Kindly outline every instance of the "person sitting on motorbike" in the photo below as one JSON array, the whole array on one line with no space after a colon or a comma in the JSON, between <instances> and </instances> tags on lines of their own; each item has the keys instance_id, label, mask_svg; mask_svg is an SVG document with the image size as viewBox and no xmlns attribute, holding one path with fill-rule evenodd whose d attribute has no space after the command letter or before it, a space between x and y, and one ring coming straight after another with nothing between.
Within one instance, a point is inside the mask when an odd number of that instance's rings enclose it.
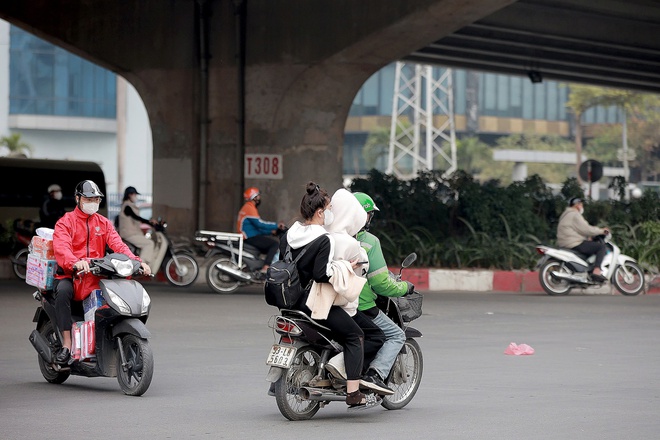
<instances>
[{"instance_id":1,"label":"person sitting on motorbike","mask_svg":"<svg viewBox=\"0 0 660 440\"><path fill-rule=\"evenodd\" d=\"M309 286L312 280L318 283L329 283L332 273L327 273L331 270L334 251L334 241L322 226L332 222L332 214L329 208L331 200L327 192L313 182L309 182L299 208L303 221L297 221L282 237L280 243L280 258L282 259L286 252L287 245L290 246L293 260L308 245L307 251L297 263L301 286ZM344 348L345 359L347 395L346 402L350 407L363 406L373 406L378 403L369 398L359 390L364 357L363 352L364 333L355 321L340 306L332 305L329 309L326 319L317 319L318 323L331 329L334 337ZM307 306L309 291L307 291L293 307L311 316L312 312ZM358 267L357 262L353 262L352 267Z\"/></svg>"},{"instance_id":2,"label":"person sitting on motorbike","mask_svg":"<svg viewBox=\"0 0 660 440\"><path fill-rule=\"evenodd\" d=\"M379 239L368 231L375 212L379 210L372 198L367 194L357 191L354 195L368 215L368 219L364 227L357 233L356 237L366 251L369 263L367 276L367 283L360 293L358 310L370 318L384 333L386 340L371 363L365 375L380 386L385 386L384 381L388 376L397 356L404 344L406 339L404 331L376 306L376 300L378 296L389 297L400 297L414 291L414 285L408 281L395 281L390 275L381 247Z\"/></svg>"},{"instance_id":3,"label":"person sitting on motorbike","mask_svg":"<svg viewBox=\"0 0 660 440\"><path fill-rule=\"evenodd\" d=\"M48 198L42 205L39 212L40 222L40 226L52 229L54 228L56 223L65 213L64 203L62 200L62 191L60 186L56 184L53 184L48 187Z\"/></svg>"},{"instance_id":4,"label":"person sitting on motorbike","mask_svg":"<svg viewBox=\"0 0 660 440\"><path fill-rule=\"evenodd\" d=\"M357 275L366 276L369 269L368 257L366 251L360 246L360 242L354 236L363 228L367 221L368 215L351 192L341 188L333 194L331 201L333 220L330 225L325 225L325 229L332 234L334 242L334 259L342 259L350 261L358 261L360 265L355 270ZM358 309L359 299L359 294L354 301L342 307L349 313L364 332L364 365L370 365L385 342L385 334L371 319ZM374 375L362 375L362 385L370 384L370 388L374 389L383 394L393 394L393 391ZM342 377L343 366L334 364L331 359L327 365L332 369L333 375ZM343 357L341 353L336 358L336 363L343 362Z\"/></svg>"},{"instance_id":5,"label":"person sitting on motorbike","mask_svg":"<svg viewBox=\"0 0 660 440\"><path fill-rule=\"evenodd\" d=\"M121 210L118 216L118 232L122 239L127 242L138 248L139 248L140 259L152 267L156 253L154 241L146 237L141 228L141 224L154 224L151 220L146 219L139 216L139 209L137 205L137 197L140 193L132 186L128 186L125 190L122 203Z\"/></svg>"},{"instance_id":6,"label":"person sitting on motorbike","mask_svg":"<svg viewBox=\"0 0 660 440\"><path fill-rule=\"evenodd\" d=\"M266 254L265 262L260 271L264 274L274 259L278 249L279 240L274 236L279 230L284 230L286 226L282 223L270 222L263 221L260 217L257 209L261 202L261 196L258 188L254 187L250 187L245 190L243 195L245 202L237 215L236 231L243 235L245 243L255 247L262 253Z\"/></svg>"},{"instance_id":7,"label":"person sitting on motorbike","mask_svg":"<svg viewBox=\"0 0 660 440\"><path fill-rule=\"evenodd\" d=\"M593 271L591 277L593 280L601 282L607 280L602 274L600 266L607 252L607 247L603 242L591 241L591 236L604 235L609 233L608 228L601 228L592 226L584 219L582 215L584 211L583 201L578 197L574 197L569 200L569 205L562 214L559 219L557 230L557 242L558 246L570 249L589 256L595 254L596 258Z\"/></svg>"},{"instance_id":8,"label":"person sitting on motorbike","mask_svg":"<svg viewBox=\"0 0 660 440\"><path fill-rule=\"evenodd\" d=\"M76 208L72 212L68 212L56 223L53 238L53 245L55 257L58 266L54 282L55 305L57 325L63 336L63 346L54 358L57 364L65 364L70 360L72 317L72 306L81 309L81 302L91 291L74 293L73 276L81 271L87 274L90 270L89 259L104 257L107 246L115 252L122 253L135 260L141 261L137 256L133 255L107 218L97 213L103 195L97 185L92 180L86 180L77 184L75 191ZM147 276L151 273L148 265L142 261L141 267Z\"/></svg>"}]
</instances>

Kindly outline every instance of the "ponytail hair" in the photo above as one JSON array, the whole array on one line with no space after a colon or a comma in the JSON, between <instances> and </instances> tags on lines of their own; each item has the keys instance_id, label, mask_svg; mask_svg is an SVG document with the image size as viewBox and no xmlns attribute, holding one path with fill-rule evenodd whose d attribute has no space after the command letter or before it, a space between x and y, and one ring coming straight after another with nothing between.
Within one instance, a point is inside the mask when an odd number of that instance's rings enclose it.
<instances>
[{"instance_id":1,"label":"ponytail hair","mask_svg":"<svg viewBox=\"0 0 660 440\"><path fill-rule=\"evenodd\" d=\"M313 218L314 214L319 208L323 208L330 202L330 198L327 192L314 182L310 181L306 187L306 194L303 196L300 207L300 212L304 220L309 220Z\"/></svg>"}]
</instances>

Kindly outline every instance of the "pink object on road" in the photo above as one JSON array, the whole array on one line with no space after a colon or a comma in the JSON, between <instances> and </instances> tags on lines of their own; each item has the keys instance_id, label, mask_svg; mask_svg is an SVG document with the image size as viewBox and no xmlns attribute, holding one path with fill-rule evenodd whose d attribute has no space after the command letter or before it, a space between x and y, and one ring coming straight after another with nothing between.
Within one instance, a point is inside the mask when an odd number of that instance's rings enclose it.
<instances>
[{"instance_id":1,"label":"pink object on road","mask_svg":"<svg viewBox=\"0 0 660 440\"><path fill-rule=\"evenodd\" d=\"M503 354L512 355L530 355L534 354L535 350L530 346L526 344L521 344L519 345L513 342L512 341Z\"/></svg>"}]
</instances>

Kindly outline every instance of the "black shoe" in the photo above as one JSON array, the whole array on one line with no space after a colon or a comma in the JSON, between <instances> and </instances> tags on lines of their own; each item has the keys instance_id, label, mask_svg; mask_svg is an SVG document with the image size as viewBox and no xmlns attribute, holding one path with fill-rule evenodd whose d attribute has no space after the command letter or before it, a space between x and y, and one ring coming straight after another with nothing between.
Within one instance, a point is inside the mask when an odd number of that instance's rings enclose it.
<instances>
[{"instance_id":1,"label":"black shoe","mask_svg":"<svg viewBox=\"0 0 660 440\"><path fill-rule=\"evenodd\" d=\"M606 279L603 275L599 274L592 274L591 277L592 280L596 282L600 282L601 283L606 281Z\"/></svg>"},{"instance_id":2,"label":"black shoe","mask_svg":"<svg viewBox=\"0 0 660 440\"><path fill-rule=\"evenodd\" d=\"M387 386L380 377L378 373L370 368L360 381L360 385L366 387L375 391L379 394L386 395L391 395L395 392Z\"/></svg>"},{"instance_id":3,"label":"black shoe","mask_svg":"<svg viewBox=\"0 0 660 440\"><path fill-rule=\"evenodd\" d=\"M55 363L61 365L67 365L70 359L70 351L69 349L64 347L58 353L55 357L54 360Z\"/></svg>"},{"instance_id":4,"label":"black shoe","mask_svg":"<svg viewBox=\"0 0 660 440\"><path fill-rule=\"evenodd\" d=\"M268 396L275 397L275 384L273 383L271 383L269 388L268 393L267 391Z\"/></svg>"}]
</instances>

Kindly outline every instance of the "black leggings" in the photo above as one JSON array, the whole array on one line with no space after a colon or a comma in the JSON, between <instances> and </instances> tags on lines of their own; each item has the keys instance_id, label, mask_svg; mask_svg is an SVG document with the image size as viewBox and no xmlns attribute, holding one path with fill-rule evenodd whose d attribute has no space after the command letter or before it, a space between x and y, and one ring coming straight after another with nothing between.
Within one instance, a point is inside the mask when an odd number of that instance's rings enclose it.
<instances>
[{"instance_id":1,"label":"black leggings","mask_svg":"<svg viewBox=\"0 0 660 440\"><path fill-rule=\"evenodd\" d=\"M261 252L266 254L265 261L265 265L272 265L273 259L279 248L279 239L273 236L261 235L257 236L251 237L245 240L245 243L255 247Z\"/></svg>"},{"instance_id":2,"label":"black leggings","mask_svg":"<svg viewBox=\"0 0 660 440\"><path fill-rule=\"evenodd\" d=\"M357 311L356 315L353 316L353 320L358 324L363 331L364 335L364 363L363 365L365 368L369 366L384 343L386 339L385 335L381 329L365 314L363 312Z\"/></svg>"},{"instance_id":3,"label":"black leggings","mask_svg":"<svg viewBox=\"0 0 660 440\"><path fill-rule=\"evenodd\" d=\"M82 316L82 302L78 301L73 301L73 285L71 279L56 279L54 282L55 304L57 327L62 331L70 331L72 327L72 307L76 313Z\"/></svg>"},{"instance_id":4,"label":"black leggings","mask_svg":"<svg viewBox=\"0 0 660 440\"><path fill-rule=\"evenodd\" d=\"M364 359L364 334L362 330L354 320L343 309L338 306L331 306L327 319L315 320L318 323L331 329L334 339L338 341L344 347L344 359L347 376L347 380L357 380L361 378ZM303 312L311 316L311 311L304 304L301 308Z\"/></svg>"},{"instance_id":5,"label":"black leggings","mask_svg":"<svg viewBox=\"0 0 660 440\"><path fill-rule=\"evenodd\" d=\"M596 254L595 264L594 262L596 268L600 268L602 262L607 252L607 248L605 244L599 242L591 241L584 241L579 245L571 249L576 251L589 256Z\"/></svg>"}]
</instances>

